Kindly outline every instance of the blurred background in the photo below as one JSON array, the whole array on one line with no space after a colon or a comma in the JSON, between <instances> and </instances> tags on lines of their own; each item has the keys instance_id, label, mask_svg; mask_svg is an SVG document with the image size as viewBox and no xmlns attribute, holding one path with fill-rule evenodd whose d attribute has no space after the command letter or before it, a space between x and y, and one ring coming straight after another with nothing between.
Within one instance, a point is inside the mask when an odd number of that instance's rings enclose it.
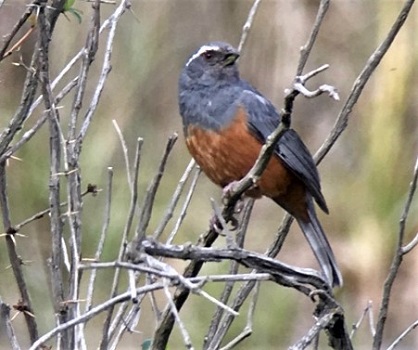
<instances>
[{"instance_id":1,"label":"blurred background","mask_svg":"<svg viewBox=\"0 0 418 350\"><path fill-rule=\"evenodd\" d=\"M169 136L177 131L180 136L172 154L158 194L149 233L155 229L190 158L184 145L177 103L177 82L180 70L189 55L206 41L219 40L238 45L242 29L253 2L248 0L162 0L146 1L132 0L132 11L124 15L118 28L113 54L112 68L100 105L83 146L82 175L85 186L90 182L105 187L107 166L113 166L115 172L111 223L103 260L115 260L130 201L121 147L111 120L116 120L126 138L132 161L137 137L144 137L140 181L140 200L155 171ZM403 209L417 153L418 71L418 7L414 8L394 43L367 85L350 118L348 127L320 166L323 189L330 211L329 216L318 213L332 245L344 277L344 287L336 292L346 312L348 327L359 319L369 300L373 301L373 316L377 315L383 284L391 262L399 228L399 219ZM325 96L310 100L297 97L292 124L314 154L328 134L356 78L370 55L387 33L404 2L390 0L349 1L337 0L332 2L305 71L329 63L331 68L308 83L309 88L325 83L337 86L342 101L336 102ZM300 48L306 41L314 21L319 0L264 0L260 6L240 60L241 75L253 84L280 109L284 89L290 86L295 74ZM239 348L275 349L290 346L305 334L314 321L311 317L314 306L307 298L291 290L271 284L263 284L254 321L254 333ZM17 224L33 214L48 207L49 145L48 131L45 127L15 155L23 161L11 161L8 168L8 190L13 224ZM29 260L25 270L41 334L52 328L54 321L47 286L49 282L47 260L50 255L49 219L45 217L24 228L25 238L17 238L18 251L24 260ZM418 317L418 249L406 256L394 288L384 343L388 344ZM59 19L51 44L51 76L55 77L84 44L92 5L80 0L73 6L83 12L81 24L71 15ZM36 37L35 32L21 50L0 63L0 127L5 128L18 107L26 69L12 62L29 62ZM207 227L211 214L210 197L219 200L221 191L202 176L184 224L174 243L194 242ZM284 212L266 198L256 203L245 245L247 249L264 252L271 242ZM101 229L104 206L104 193L84 200L83 257L93 257ZM198 349L212 315L213 305L193 295L180 313ZM316 262L298 227L294 226L278 259L305 267L317 267ZM0 239L0 297L9 304L16 304L19 297L12 274L4 241ZM121 344L126 349L138 349L143 340L151 337L154 327L153 314L145 304L137 333L127 334ZM6 1L0 9L0 35L7 35L26 7L25 0ZM96 288L96 303L108 299L111 271L99 271L100 288ZM363 322L354 340L355 348L370 348L372 339L367 322ZM418 231L418 205L415 199L407 225L406 240L410 241ZM92 349L96 345L103 321L100 317L90 322L89 344ZM93 91L101 68L102 46L93 65L88 88ZM19 315L13 322L23 344L28 345L23 317ZM226 273L229 264L207 264L202 273ZM240 332L246 321L245 307L229 334L231 338ZM64 130L72 101L72 94L62 102L61 114ZM183 348L180 333L175 326L169 349ZM404 349L418 348L418 334L413 333L404 340ZM40 117L43 108L38 108L24 126L25 131ZM102 5L102 21L114 10L114 5ZM206 289L216 296L221 292L221 285L211 285ZM0 348L8 348L6 336L1 333ZM174 261L173 265L181 271L183 263ZM69 76L77 73L77 65ZM221 238L217 244L225 245Z\"/></svg>"}]
</instances>

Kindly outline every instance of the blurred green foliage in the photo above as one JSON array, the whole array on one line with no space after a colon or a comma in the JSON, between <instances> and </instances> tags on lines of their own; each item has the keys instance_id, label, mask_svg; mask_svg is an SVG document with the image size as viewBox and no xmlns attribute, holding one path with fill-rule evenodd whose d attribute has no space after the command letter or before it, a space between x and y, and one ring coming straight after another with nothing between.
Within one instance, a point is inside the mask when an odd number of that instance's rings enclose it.
<instances>
[{"instance_id":1,"label":"blurred green foliage","mask_svg":"<svg viewBox=\"0 0 418 350\"><path fill-rule=\"evenodd\" d=\"M418 11L416 7L394 44L369 83L351 117L347 130L320 167L324 190L331 212L329 216L320 215L330 239L345 278L345 286L338 294L350 322L356 322L369 300L373 300L375 314L397 237L398 223L411 177L417 146L418 79L417 70L418 41ZM97 114L83 146L82 173L84 184L93 183L104 188L107 166L115 167L111 224L104 255L105 261L115 259L129 205L129 194L121 148L111 120L117 120L128 143L132 161L137 137L144 137L140 184L140 200L156 169L168 136L175 132L182 132L177 106L177 81L179 72L189 54L204 42L223 39L237 45L252 1L162 0L158 1L132 1L132 7L136 15L126 13L118 29L111 72ZM297 63L300 46L305 42L314 20L318 1L304 0L269 0L261 4L240 62L242 75L256 86L279 107L283 100L283 89L291 84ZM328 62L332 67L309 84L329 83L338 87L342 100L347 96L355 79L371 53L387 33L402 3L398 1L333 1L310 59L307 70ZM267 284L262 287L254 322L254 334L243 343L240 348L276 349L288 346L305 333L312 323L312 304L293 291ZM22 161L11 160L8 170L9 194L13 222L17 223L48 206L48 132L43 130L16 154ZM24 260L32 260L25 268L41 332L47 331L54 322L45 286L49 283L47 261L50 249L48 216L24 228L25 238L17 238L18 249ZM331 128L342 105L324 96L313 100L297 99L292 123L312 150L317 149ZM407 256L396 286L388 325L387 342L397 335L416 318L418 305L416 301L418 260L416 251ZM91 4L79 1L76 6L84 14L82 23L60 19L51 43L51 76L55 76L84 44ZM11 65L12 61L29 60L35 35L18 52L0 64L0 127L5 127L18 106L25 73L24 68ZM211 213L209 197L219 198L220 191L202 177L184 226L175 243L193 241L206 229ZM256 204L245 248L263 252L269 244L278 225L280 209L266 199ZM155 228L189 159L181 135L169 162L156 202L151 228ZM94 255L102 223L105 196L85 199L83 215L83 257ZM200 345L214 306L193 296L181 314L196 344ZM315 266L315 260L296 226L278 258L303 266ZM16 303L18 298L4 243L0 241L0 295L8 304ZM150 338L154 327L152 310L144 308L139 326L140 334L127 334L123 342L124 349L136 349ZM7 34L24 9L24 0L4 3L0 10L0 34ZM100 271L96 302L107 299L110 288L110 271ZM415 200L407 229L408 240L418 231L418 208ZM355 342L358 347L370 345L370 332L364 323ZM65 129L73 97L67 97L62 103L60 113ZM94 63L88 89L90 94L96 83L101 64L99 59ZM226 273L228 264L212 264L205 267L205 272ZM170 349L183 348L179 331L175 328ZM245 308L230 335L238 334L245 323ZM410 348L418 348L418 338L414 333L405 340ZM18 334L26 332L20 315L14 322ZM39 107L24 128L29 128L43 112ZM221 285L210 285L207 289L215 296L219 295ZM102 21L114 6L102 4ZM89 326L101 328L101 319L97 319ZM88 340L96 344L96 332L92 331ZM165 304L164 296L156 293L160 306ZM8 346L5 337L0 338L0 347ZM172 262L180 270L183 262Z\"/></svg>"}]
</instances>

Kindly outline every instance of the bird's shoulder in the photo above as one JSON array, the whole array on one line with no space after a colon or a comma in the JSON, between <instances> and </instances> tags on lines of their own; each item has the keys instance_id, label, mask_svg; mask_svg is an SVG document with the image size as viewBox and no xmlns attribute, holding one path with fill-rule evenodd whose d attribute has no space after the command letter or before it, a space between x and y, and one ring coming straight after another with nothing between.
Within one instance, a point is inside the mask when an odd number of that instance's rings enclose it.
<instances>
[{"instance_id":1,"label":"bird's shoulder","mask_svg":"<svg viewBox=\"0 0 418 350\"><path fill-rule=\"evenodd\" d=\"M280 115L272 103L255 88L245 81L241 81L241 88L239 96L235 102L236 106L243 108L246 112L248 121L248 125L250 129L261 142L265 142L266 139L280 123Z\"/></svg>"}]
</instances>

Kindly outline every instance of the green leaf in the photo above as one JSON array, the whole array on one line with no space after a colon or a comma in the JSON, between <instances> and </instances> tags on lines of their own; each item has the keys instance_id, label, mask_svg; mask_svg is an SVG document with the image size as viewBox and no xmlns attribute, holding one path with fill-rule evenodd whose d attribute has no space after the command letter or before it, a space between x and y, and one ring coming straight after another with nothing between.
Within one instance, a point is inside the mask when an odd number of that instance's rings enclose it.
<instances>
[{"instance_id":1,"label":"green leaf","mask_svg":"<svg viewBox=\"0 0 418 350\"><path fill-rule=\"evenodd\" d=\"M75 2L75 0L66 0L66 1L63 8L64 12L66 11L70 11L70 10L74 4Z\"/></svg>"},{"instance_id":2,"label":"green leaf","mask_svg":"<svg viewBox=\"0 0 418 350\"><path fill-rule=\"evenodd\" d=\"M83 15L82 11L78 10L74 8L70 8L70 9L66 11L68 12L75 16L77 20L79 23L79 25L82 21L82 13Z\"/></svg>"}]
</instances>

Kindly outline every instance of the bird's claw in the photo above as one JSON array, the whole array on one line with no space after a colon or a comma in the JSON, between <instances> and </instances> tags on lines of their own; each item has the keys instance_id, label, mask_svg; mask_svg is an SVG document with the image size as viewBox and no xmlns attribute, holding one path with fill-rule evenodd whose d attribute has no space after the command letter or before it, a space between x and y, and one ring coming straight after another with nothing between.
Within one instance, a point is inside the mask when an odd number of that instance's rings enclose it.
<instances>
[{"instance_id":1,"label":"bird's claw","mask_svg":"<svg viewBox=\"0 0 418 350\"><path fill-rule=\"evenodd\" d=\"M223 233L223 229L224 229L222 225L219 221L216 215L215 215L210 219L209 226L210 224L210 229L214 231L220 235L224 235ZM230 231L235 231L239 226L239 222L237 218L233 217L232 216L228 222L230 225Z\"/></svg>"},{"instance_id":2,"label":"bird's claw","mask_svg":"<svg viewBox=\"0 0 418 350\"><path fill-rule=\"evenodd\" d=\"M239 183L239 181L233 181L224 187L222 191L223 193L222 199L222 203L223 205L227 205L231 197ZM244 206L244 201L243 199L239 199L235 205L234 210L234 214L238 214L243 210ZM233 224L235 230L237 226L237 221L236 218L234 223Z\"/></svg>"}]
</instances>

